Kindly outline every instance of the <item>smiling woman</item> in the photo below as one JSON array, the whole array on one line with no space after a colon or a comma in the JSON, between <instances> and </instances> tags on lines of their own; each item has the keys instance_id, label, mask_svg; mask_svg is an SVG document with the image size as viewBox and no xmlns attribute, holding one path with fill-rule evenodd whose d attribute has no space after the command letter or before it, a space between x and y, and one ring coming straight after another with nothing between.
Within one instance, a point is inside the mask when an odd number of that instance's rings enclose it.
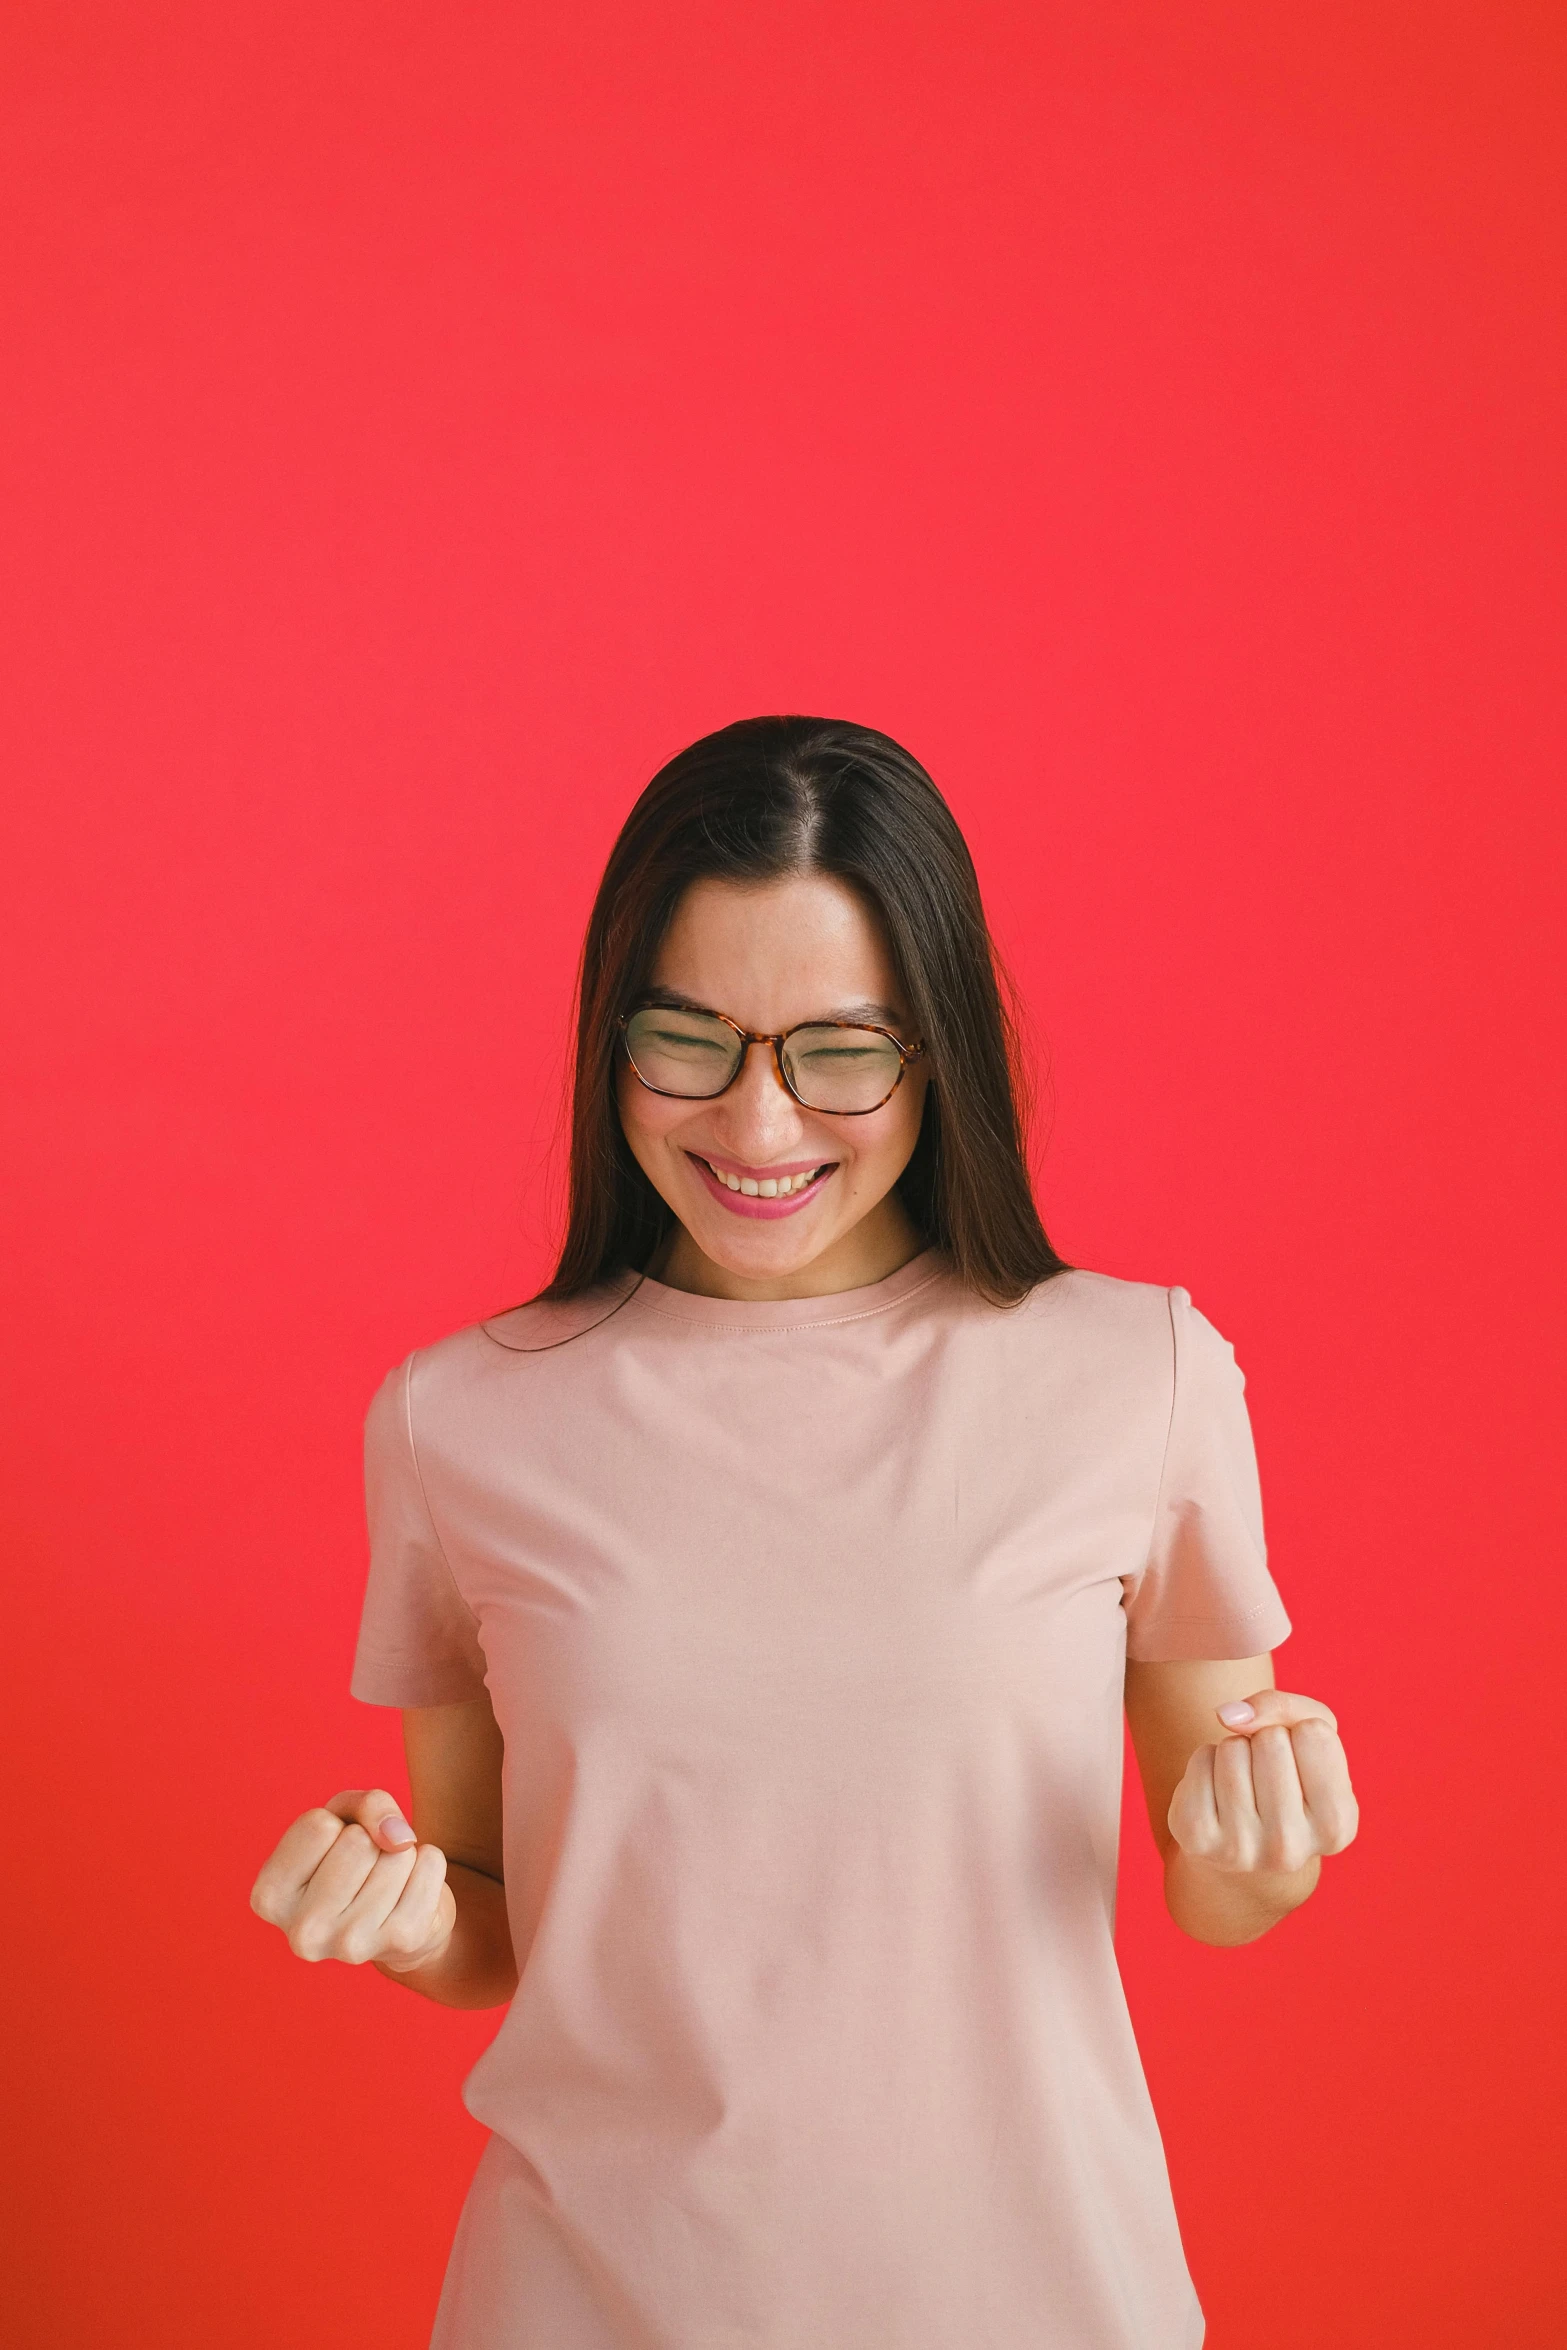
<instances>
[{"instance_id":1,"label":"smiling woman","mask_svg":"<svg viewBox=\"0 0 1567 2350\"><path fill-rule=\"evenodd\" d=\"M757 1298L802 1278L812 1292L850 1285L845 1269L890 1271L917 1245L944 1249L969 1288L997 1303L1014 1302L1063 1267L1043 1231L1027 1174L1019 1106L1027 1095L971 857L950 811L921 766L891 738L857 725L810 719L745 720L691 745L656 775L633 808L612 851L588 927L581 969L568 1233L547 1297L577 1296L623 1265L674 1267L685 1287L703 1281L703 1257ZM797 1232L739 1235L711 1210L785 1174L809 1173L833 1191ZM826 1022L847 1022L859 1067L852 1077ZM677 1027L646 1022L652 1008L684 1015Z\"/></svg>"},{"instance_id":2,"label":"smiling woman","mask_svg":"<svg viewBox=\"0 0 1567 2350\"><path fill-rule=\"evenodd\" d=\"M833 721L765 718L729 728L681 753L641 795L608 861L581 964L569 1227L554 1280L539 1297L416 1350L383 1381L365 1420L371 1564L351 1687L404 1713L414 1824L383 1790L346 1792L295 1822L262 1872L253 1900L303 1957L366 1961L437 2002L510 2007L463 2093L491 2134L464 2207L435 2322L435 2350L624 2350L742 2343L753 2350L1193 2350L1203 2335L1112 1946L1124 1700L1175 1920L1205 1943L1251 1941L1304 1899L1357 1816L1329 1709L1274 1689L1270 1648L1290 1627L1266 1564L1255 1459L1235 1356L1185 1293L1067 1268L1045 1238L1027 1178L1010 1035L972 863L931 779L888 737Z\"/></svg>"},{"instance_id":3,"label":"smiling woman","mask_svg":"<svg viewBox=\"0 0 1567 2350\"><path fill-rule=\"evenodd\" d=\"M834 876L816 870L755 884L703 879L688 888L655 955L651 980L663 999L690 1003L726 985L765 1027L754 1029L662 1009L638 1012L630 1022L619 1085L618 1116L632 1154L674 1219L649 1268L684 1289L759 1297L853 1288L892 1272L925 1244L895 1188L914 1154L926 1105L928 1066L923 1045L900 1038L911 1018L879 924L861 898ZM880 997L886 1005L888 1031L861 1026L829 1006ZM691 1067L692 1036L718 1063Z\"/></svg>"}]
</instances>

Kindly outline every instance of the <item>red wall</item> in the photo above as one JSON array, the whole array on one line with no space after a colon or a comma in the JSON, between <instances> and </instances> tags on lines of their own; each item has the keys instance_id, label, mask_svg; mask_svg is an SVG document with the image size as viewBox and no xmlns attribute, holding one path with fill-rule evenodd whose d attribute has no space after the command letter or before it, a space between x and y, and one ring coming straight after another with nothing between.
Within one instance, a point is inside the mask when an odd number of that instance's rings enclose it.
<instances>
[{"instance_id":1,"label":"red wall","mask_svg":"<svg viewBox=\"0 0 1567 2350\"><path fill-rule=\"evenodd\" d=\"M18 1218L4 1273L10 1877L23 2126L8 2133L26 2349L418 2350L477 2139L456 2088L488 2030L344 1969L305 1969L246 1909L251 1876L288 1817L341 1785L400 1778L396 1721L345 1694L363 1570L359 1422L375 1382L409 1347L526 1294L545 1264L570 966L598 865L634 790L674 747L736 714L788 707L865 718L909 742L951 794L1055 1067L1047 1220L1075 1261L1189 1287L1248 1368L1276 1571L1297 1623L1279 1674L1340 1709L1366 1822L1310 1909L1252 1951L1206 1952L1162 1921L1139 1826L1122 1903L1124 1962L1214 2350L1539 2349L1560 2341L1560 1507L1545 1448L1559 1408L1562 1030L1553 989L1561 752L1565 16L1551 4L1177 5L1158 0L753 1L11 6L0 196L10 354L0 470L11 599L0 632L9 756L7 1166Z\"/></svg>"}]
</instances>

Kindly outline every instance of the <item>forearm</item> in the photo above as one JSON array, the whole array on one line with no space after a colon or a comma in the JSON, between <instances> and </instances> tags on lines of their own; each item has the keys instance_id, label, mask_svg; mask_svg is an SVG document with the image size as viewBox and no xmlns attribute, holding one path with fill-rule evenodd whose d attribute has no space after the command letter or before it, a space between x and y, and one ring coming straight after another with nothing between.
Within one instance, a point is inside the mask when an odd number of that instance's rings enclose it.
<instances>
[{"instance_id":1,"label":"forearm","mask_svg":"<svg viewBox=\"0 0 1567 2350\"><path fill-rule=\"evenodd\" d=\"M1240 1946L1259 1938L1312 1895L1320 1875L1321 1861L1315 1856L1297 1871L1225 1871L1172 1843L1165 1855L1165 1898L1171 1918L1189 1936L1212 1947Z\"/></svg>"},{"instance_id":2,"label":"forearm","mask_svg":"<svg viewBox=\"0 0 1567 2350\"><path fill-rule=\"evenodd\" d=\"M381 1959L374 1963L388 1978L442 2005L468 2009L497 2007L510 2001L518 1981L502 1882L459 1863L448 1862L446 1882L452 1894L456 1913L452 1931L439 1956L412 1970L400 1972Z\"/></svg>"}]
</instances>

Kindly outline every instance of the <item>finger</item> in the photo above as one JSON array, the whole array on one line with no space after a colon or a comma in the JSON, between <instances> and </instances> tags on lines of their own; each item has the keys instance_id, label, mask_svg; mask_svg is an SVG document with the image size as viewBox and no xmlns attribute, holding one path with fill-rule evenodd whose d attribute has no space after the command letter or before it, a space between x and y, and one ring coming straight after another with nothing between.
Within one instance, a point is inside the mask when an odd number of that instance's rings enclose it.
<instances>
[{"instance_id":1,"label":"finger","mask_svg":"<svg viewBox=\"0 0 1567 2350\"><path fill-rule=\"evenodd\" d=\"M364 1828L381 1850L401 1850L412 1846L416 1839L414 1830L405 1817L396 1799L383 1789L344 1791L330 1799L326 1808L345 1821L352 1821Z\"/></svg>"},{"instance_id":2,"label":"finger","mask_svg":"<svg viewBox=\"0 0 1567 2350\"><path fill-rule=\"evenodd\" d=\"M1249 1698L1237 1699L1216 1708L1217 1716L1231 1732L1249 1736L1257 1729L1278 1724L1290 1729L1308 1720L1323 1720L1332 1730L1337 1728L1336 1716L1325 1705L1312 1698L1274 1689L1254 1691Z\"/></svg>"},{"instance_id":3,"label":"finger","mask_svg":"<svg viewBox=\"0 0 1567 2350\"><path fill-rule=\"evenodd\" d=\"M1221 1741L1213 1750L1214 1795L1220 1823L1220 1844L1214 1856L1221 1867L1239 1870L1255 1869L1262 1832L1254 1794L1250 1746L1244 1738L1232 1738Z\"/></svg>"},{"instance_id":4,"label":"finger","mask_svg":"<svg viewBox=\"0 0 1567 2350\"><path fill-rule=\"evenodd\" d=\"M355 1823L347 1823L299 1896L285 1928L291 1945L299 1956L313 1959L330 1955L343 1917L365 1883L380 1856L367 1831Z\"/></svg>"},{"instance_id":5,"label":"finger","mask_svg":"<svg viewBox=\"0 0 1567 2350\"><path fill-rule=\"evenodd\" d=\"M331 1955L349 1964L361 1964L379 1954L385 1926L417 1864L418 1849L415 1845L395 1854L382 1852L376 1857L362 1885L338 1917Z\"/></svg>"},{"instance_id":6,"label":"finger","mask_svg":"<svg viewBox=\"0 0 1567 2350\"><path fill-rule=\"evenodd\" d=\"M1319 1851L1329 1855L1343 1850L1358 1833L1359 1814L1344 1749L1336 1733L1323 1724L1308 1721L1290 1733L1306 1809Z\"/></svg>"},{"instance_id":7,"label":"finger","mask_svg":"<svg viewBox=\"0 0 1567 2350\"><path fill-rule=\"evenodd\" d=\"M447 1884L447 1859L436 1845L420 1845L408 1881L383 1926L383 1959L395 1968L399 1962L429 1950L438 1940L444 1919L448 1931L455 1916L455 1902Z\"/></svg>"},{"instance_id":8,"label":"finger","mask_svg":"<svg viewBox=\"0 0 1567 2350\"><path fill-rule=\"evenodd\" d=\"M1302 1869L1315 1857L1317 1849L1312 1826L1308 1819L1289 1730L1279 1725L1264 1726L1246 1742L1260 1831L1257 1862L1261 1868L1293 1873Z\"/></svg>"},{"instance_id":9,"label":"finger","mask_svg":"<svg viewBox=\"0 0 1567 2350\"><path fill-rule=\"evenodd\" d=\"M1213 1773L1214 1745L1204 1745L1193 1754L1171 1801L1167 1824L1179 1847L1188 1852L1205 1858L1218 1850L1221 1832L1214 1792Z\"/></svg>"},{"instance_id":10,"label":"finger","mask_svg":"<svg viewBox=\"0 0 1567 2350\"><path fill-rule=\"evenodd\" d=\"M320 1863L343 1832L343 1819L325 1807L315 1807L291 1824L258 1875L251 1896L252 1909L269 1922L283 1924Z\"/></svg>"}]
</instances>

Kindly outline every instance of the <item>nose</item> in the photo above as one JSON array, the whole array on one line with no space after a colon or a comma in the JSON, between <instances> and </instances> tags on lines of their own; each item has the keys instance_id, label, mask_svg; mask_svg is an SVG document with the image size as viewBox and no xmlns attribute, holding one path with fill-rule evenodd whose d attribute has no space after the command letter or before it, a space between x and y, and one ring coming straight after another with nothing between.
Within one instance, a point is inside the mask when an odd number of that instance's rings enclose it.
<instances>
[{"instance_id":1,"label":"nose","mask_svg":"<svg viewBox=\"0 0 1567 2350\"><path fill-rule=\"evenodd\" d=\"M769 1044L748 1045L740 1072L715 1105L724 1145L736 1157L760 1165L782 1154L801 1135L800 1111L782 1081L774 1050Z\"/></svg>"}]
</instances>

